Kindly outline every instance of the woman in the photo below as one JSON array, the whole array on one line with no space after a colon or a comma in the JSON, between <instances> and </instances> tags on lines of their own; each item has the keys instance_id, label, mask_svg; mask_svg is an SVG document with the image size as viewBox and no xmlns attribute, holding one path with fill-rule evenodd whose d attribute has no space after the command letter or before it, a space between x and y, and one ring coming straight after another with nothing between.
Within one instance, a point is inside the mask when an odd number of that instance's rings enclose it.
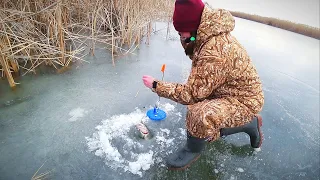
<instances>
[{"instance_id":1,"label":"woman","mask_svg":"<svg viewBox=\"0 0 320 180\"><path fill-rule=\"evenodd\" d=\"M261 116L257 115L262 109L264 102L264 96L260 79L255 68L252 63L250 58L245 50L237 40L229 33L235 28L235 21L232 15L228 11L221 9L212 9L206 5L200 0L176 0L173 18L173 23L180 36L181 42L186 54L192 61L192 66L188 81L184 84L164 82L147 75L143 76L144 85L150 88L161 97L167 98L187 106L188 109L186 118L187 136L187 143L175 153L168 158L167 164L170 169L178 169L185 168L197 159L204 148L206 140L212 141L217 140L219 137L241 132L245 132L250 135L251 146L254 148L260 148L262 141L262 133L260 129L262 125L262 120Z\"/></svg>"}]
</instances>

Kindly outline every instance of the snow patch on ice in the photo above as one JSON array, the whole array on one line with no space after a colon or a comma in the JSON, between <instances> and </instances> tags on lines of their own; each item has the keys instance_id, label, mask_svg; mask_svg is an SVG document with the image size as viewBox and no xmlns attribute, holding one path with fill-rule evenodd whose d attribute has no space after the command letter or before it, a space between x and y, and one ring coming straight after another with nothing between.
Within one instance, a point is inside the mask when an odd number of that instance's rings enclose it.
<instances>
[{"instance_id":1,"label":"snow patch on ice","mask_svg":"<svg viewBox=\"0 0 320 180\"><path fill-rule=\"evenodd\" d=\"M241 173L245 171L244 170L243 168L237 168L236 171L241 172Z\"/></svg>"},{"instance_id":2,"label":"snow patch on ice","mask_svg":"<svg viewBox=\"0 0 320 180\"><path fill-rule=\"evenodd\" d=\"M164 134L163 131L162 132L157 134L156 139L157 144L159 144L159 145L168 147L172 145L174 138L172 138L168 139L167 136L168 136L170 132L169 130L169 133L167 133L168 131L167 130Z\"/></svg>"},{"instance_id":3,"label":"snow patch on ice","mask_svg":"<svg viewBox=\"0 0 320 180\"><path fill-rule=\"evenodd\" d=\"M187 134L185 129L179 128L180 132L183 136L186 136Z\"/></svg>"},{"instance_id":4,"label":"snow patch on ice","mask_svg":"<svg viewBox=\"0 0 320 180\"><path fill-rule=\"evenodd\" d=\"M118 168L122 168L126 171L142 176L142 170L148 170L154 162L152 157L154 152L150 150L150 151L146 153L140 153L140 154L133 152L133 149L143 147L140 143L130 138L128 135L130 128L146 118L145 113L138 109L135 110L135 111L128 114L122 114L113 116L109 119L102 121L101 124L96 127L97 131L93 135L92 137L86 137L88 146L90 151L95 153L95 155L103 158L107 161L106 164L115 169ZM126 141L121 147L132 148L132 149L123 150L122 154L119 152L120 148L118 149L114 143L113 145L113 141L120 141L119 140Z\"/></svg>"},{"instance_id":5,"label":"snow patch on ice","mask_svg":"<svg viewBox=\"0 0 320 180\"><path fill-rule=\"evenodd\" d=\"M254 152L260 152L261 150L260 146L259 148L254 148Z\"/></svg>"},{"instance_id":6,"label":"snow patch on ice","mask_svg":"<svg viewBox=\"0 0 320 180\"><path fill-rule=\"evenodd\" d=\"M162 105L159 106L165 110L163 111L170 112L175 110L175 106L169 103L166 103Z\"/></svg>"},{"instance_id":7,"label":"snow patch on ice","mask_svg":"<svg viewBox=\"0 0 320 180\"><path fill-rule=\"evenodd\" d=\"M168 129L164 129L160 128L160 131L165 132L168 136L170 134L170 130Z\"/></svg>"},{"instance_id":8,"label":"snow patch on ice","mask_svg":"<svg viewBox=\"0 0 320 180\"><path fill-rule=\"evenodd\" d=\"M230 180L236 180L237 178L233 175L231 175Z\"/></svg>"},{"instance_id":9,"label":"snow patch on ice","mask_svg":"<svg viewBox=\"0 0 320 180\"><path fill-rule=\"evenodd\" d=\"M138 161L130 162L129 161L128 168L128 169L131 173L136 174L137 174L142 177L142 173L141 170L147 171L146 170L150 169L151 165L153 165L154 161L153 160L153 151L150 150L148 153L139 154L137 160Z\"/></svg>"},{"instance_id":10,"label":"snow patch on ice","mask_svg":"<svg viewBox=\"0 0 320 180\"><path fill-rule=\"evenodd\" d=\"M69 116L71 116L69 119L69 121L73 122L78 120L78 119L83 117L89 112L87 111L86 110L79 107L74 109L73 109L69 112Z\"/></svg>"},{"instance_id":11,"label":"snow patch on ice","mask_svg":"<svg viewBox=\"0 0 320 180\"><path fill-rule=\"evenodd\" d=\"M160 131L156 134L155 138L156 142L159 146L157 150L157 153L159 153L165 156L166 156L172 153L173 151L174 144L175 138L169 138L170 130L166 129L161 129L160 127ZM163 162L163 159L160 157L159 156L157 160L156 158L156 163L162 162ZM162 163L161 163L160 166L166 166Z\"/></svg>"},{"instance_id":12,"label":"snow patch on ice","mask_svg":"<svg viewBox=\"0 0 320 180\"><path fill-rule=\"evenodd\" d=\"M125 171L142 177L144 172L148 170L156 163L162 163L163 161L162 157L165 157L172 152L176 139L180 139L174 136L177 132L179 135L179 131L174 131L174 129L160 128L154 129L157 131L149 142L144 140L139 141L136 137L132 135L132 128L138 123L142 121L147 123L151 122L147 117L145 112L137 108L136 110L130 113L126 114L115 115L107 119L102 121L100 125L96 126L96 130L91 137L86 137L88 147L89 151L104 159L106 164L110 167L115 170L119 168ZM158 105L171 116L176 114L175 110L175 106L169 103ZM154 140L153 144L148 143ZM144 146L145 143L149 144ZM163 167L163 164L159 165Z\"/></svg>"}]
</instances>

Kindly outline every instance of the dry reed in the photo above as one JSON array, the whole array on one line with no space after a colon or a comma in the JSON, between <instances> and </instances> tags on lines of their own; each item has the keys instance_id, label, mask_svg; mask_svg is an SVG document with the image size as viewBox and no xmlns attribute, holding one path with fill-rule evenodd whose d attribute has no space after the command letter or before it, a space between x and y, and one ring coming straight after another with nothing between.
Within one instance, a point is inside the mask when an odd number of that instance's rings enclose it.
<instances>
[{"instance_id":1,"label":"dry reed","mask_svg":"<svg viewBox=\"0 0 320 180\"><path fill-rule=\"evenodd\" d=\"M83 57L88 54L87 50L90 49L90 54L94 55L96 44L103 45L112 53L112 61L115 66L115 56L131 53L138 47L143 37L146 36L149 42L153 22L159 19L167 19L171 16L173 7L173 0L65 0L0 0L0 75L7 78L11 87L15 87L14 75L20 74L24 75L28 73L37 73L37 67L46 65L54 68L59 72L63 72L70 67L70 63L85 61Z\"/></svg>"},{"instance_id":2,"label":"dry reed","mask_svg":"<svg viewBox=\"0 0 320 180\"><path fill-rule=\"evenodd\" d=\"M32 180L42 180L49 179L49 177L53 171L55 169L53 169L49 171L47 171L43 173L38 174L40 170L44 165L46 162L47 161L45 161L34 174L31 179Z\"/></svg>"},{"instance_id":3,"label":"dry reed","mask_svg":"<svg viewBox=\"0 0 320 180\"><path fill-rule=\"evenodd\" d=\"M276 18L257 16L259 15L246 14L246 13L230 11L233 16L249 20L261 23L268 25L286 30L293 32L310 37L320 40L320 29L318 28L312 27L307 25L295 23L290 21L282 20Z\"/></svg>"}]
</instances>

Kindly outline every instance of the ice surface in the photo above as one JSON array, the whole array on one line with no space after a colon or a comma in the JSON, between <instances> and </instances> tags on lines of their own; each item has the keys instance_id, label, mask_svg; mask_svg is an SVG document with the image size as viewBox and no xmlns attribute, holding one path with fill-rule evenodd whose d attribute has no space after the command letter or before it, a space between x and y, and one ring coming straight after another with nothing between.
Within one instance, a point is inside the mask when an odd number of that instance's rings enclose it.
<instances>
[{"instance_id":1,"label":"ice surface","mask_svg":"<svg viewBox=\"0 0 320 180\"><path fill-rule=\"evenodd\" d=\"M256 14L262 16L272 17L287 20L298 23L306 24L315 27L319 27L319 0L297 1L281 1L275 0L261 1L261 4L258 5L255 0L244 0L240 1L234 0L204 0L216 8L224 8L230 10L243 12L251 14ZM285 8L280 8L276 11L277 7L287 7Z\"/></svg>"},{"instance_id":2,"label":"ice surface","mask_svg":"<svg viewBox=\"0 0 320 180\"><path fill-rule=\"evenodd\" d=\"M181 128L179 128L180 132L183 136L186 136L187 134L186 130Z\"/></svg>"}]
</instances>

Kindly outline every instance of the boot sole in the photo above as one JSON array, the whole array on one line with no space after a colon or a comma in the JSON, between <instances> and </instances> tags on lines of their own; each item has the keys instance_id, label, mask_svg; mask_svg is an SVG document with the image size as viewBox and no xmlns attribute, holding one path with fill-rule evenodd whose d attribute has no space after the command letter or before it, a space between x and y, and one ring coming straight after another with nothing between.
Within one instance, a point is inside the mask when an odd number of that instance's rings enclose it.
<instances>
[{"instance_id":1,"label":"boot sole","mask_svg":"<svg viewBox=\"0 0 320 180\"><path fill-rule=\"evenodd\" d=\"M175 168L171 167L167 169L169 170L184 170L191 166L191 164L198 160L201 155L200 153L198 156L193 159L190 163L182 167L178 168Z\"/></svg>"},{"instance_id":2,"label":"boot sole","mask_svg":"<svg viewBox=\"0 0 320 180\"><path fill-rule=\"evenodd\" d=\"M256 115L256 116L258 120L258 129L260 138L260 142L259 143L258 148L260 148L264 139L264 138L263 134L261 130L262 124L262 119L261 115Z\"/></svg>"}]
</instances>

